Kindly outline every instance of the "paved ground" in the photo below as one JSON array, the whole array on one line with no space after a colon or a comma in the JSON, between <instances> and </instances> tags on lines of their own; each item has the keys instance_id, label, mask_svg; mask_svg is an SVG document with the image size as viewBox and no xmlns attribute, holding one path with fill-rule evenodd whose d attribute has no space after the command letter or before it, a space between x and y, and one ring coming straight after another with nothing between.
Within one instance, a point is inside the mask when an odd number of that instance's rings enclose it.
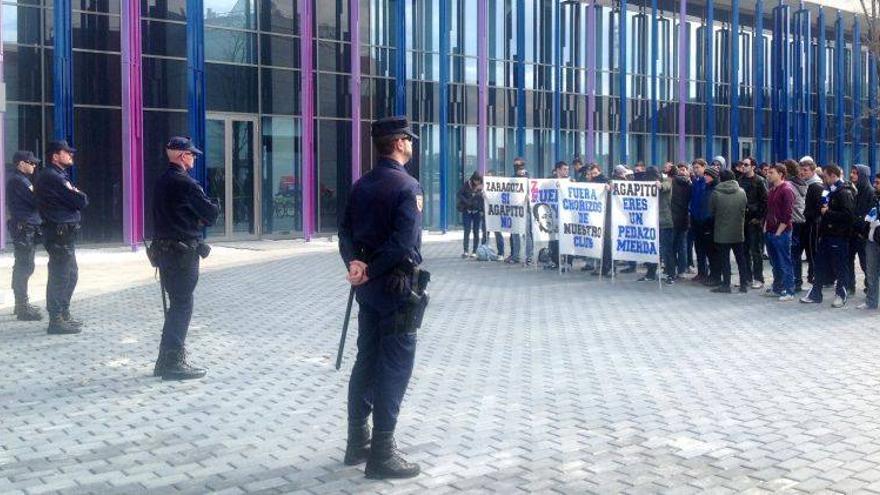
<instances>
[{"instance_id":1,"label":"paved ground","mask_svg":"<svg viewBox=\"0 0 880 495\"><path fill-rule=\"evenodd\" d=\"M15 322L5 309L0 319L0 493L243 493L400 493L491 492L644 493L880 491L880 350L876 314L847 309L780 303L755 294L719 296L685 283L662 289L623 277L614 282L458 259L455 241L427 245L428 268L434 271L433 303L420 339L416 369L400 422L399 443L406 454L423 464L424 476L397 483L364 480L361 468L343 466L345 389L354 351L352 334L342 373L332 367L347 290L331 243L261 251L259 242L237 257L223 251L208 268L196 293L197 310L190 338L193 359L211 369L205 381L167 384L150 376L159 334L161 312L157 286L138 265L138 255L117 254L114 284L89 288L75 298L74 313L89 323L83 334L71 337L47 337L43 325ZM83 272L107 265L107 255L98 253ZM8 286L8 269L3 269L0 284Z\"/></svg>"}]
</instances>

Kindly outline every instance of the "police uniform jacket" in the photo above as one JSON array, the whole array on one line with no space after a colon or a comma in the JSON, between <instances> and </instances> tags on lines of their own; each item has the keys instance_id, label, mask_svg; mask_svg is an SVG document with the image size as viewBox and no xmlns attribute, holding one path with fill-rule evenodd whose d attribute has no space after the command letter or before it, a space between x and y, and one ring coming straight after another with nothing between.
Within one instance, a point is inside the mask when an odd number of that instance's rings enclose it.
<instances>
[{"instance_id":1,"label":"police uniform jacket","mask_svg":"<svg viewBox=\"0 0 880 495\"><path fill-rule=\"evenodd\" d=\"M23 223L36 226L41 224L42 221L38 211L37 202L33 186L28 176L16 169L8 180L6 186L7 207L11 220L14 225Z\"/></svg>"},{"instance_id":2,"label":"police uniform jacket","mask_svg":"<svg viewBox=\"0 0 880 495\"><path fill-rule=\"evenodd\" d=\"M39 175L35 186L38 208L41 215L47 222L55 224L78 223L82 220L80 211L88 205L88 198L86 194L80 191L76 191L71 184L69 176L66 170L54 164L49 164Z\"/></svg>"},{"instance_id":3,"label":"police uniform jacket","mask_svg":"<svg viewBox=\"0 0 880 495\"><path fill-rule=\"evenodd\" d=\"M389 158L380 158L376 166L354 184L340 227L340 251L346 266L353 260L358 259L366 263L369 281L357 289L358 300L379 309L399 307L406 296L387 291L387 279L396 268L419 264L423 261L420 251L421 243L423 191L417 180L407 173L404 166Z\"/></svg>"},{"instance_id":4,"label":"police uniform jacket","mask_svg":"<svg viewBox=\"0 0 880 495\"><path fill-rule=\"evenodd\" d=\"M154 239L163 240L193 241L201 238L203 227L214 223L219 215L219 207L210 201L199 183L181 168L172 163L159 179L155 188L152 208L154 219Z\"/></svg>"}]
</instances>

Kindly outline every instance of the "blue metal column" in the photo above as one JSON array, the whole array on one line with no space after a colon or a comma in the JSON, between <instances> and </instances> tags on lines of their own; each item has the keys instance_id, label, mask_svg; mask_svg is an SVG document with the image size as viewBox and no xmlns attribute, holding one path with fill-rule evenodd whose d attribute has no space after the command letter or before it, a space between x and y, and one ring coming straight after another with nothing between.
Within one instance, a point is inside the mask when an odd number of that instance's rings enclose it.
<instances>
[{"instance_id":1,"label":"blue metal column","mask_svg":"<svg viewBox=\"0 0 880 495\"><path fill-rule=\"evenodd\" d=\"M620 5L618 35L618 87L620 108L619 115L620 119L619 124L619 152L618 163L624 164L628 162L628 128L627 105L628 101L626 91L627 63L626 22L627 0L620 0Z\"/></svg>"},{"instance_id":2,"label":"blue metal column","mask_svg":"<svg viewBox=\"0 0 880 495\"><path fill-rule=\"evenodd\" d=\"M792 61L794 68L795 101L794 110L796 110L794 155L788 155L795 158L806 155L811 153L811 134L810 130L811 108L810 82L811 74L811 36L810 29L811 25L810 12L803 8L803 4L801 9L795 12L795 55Z\"/></svg>"},{"instance_id":3,"label":"blue metal column","mask_svg":"<svg viewBox=\"0 0 880 495\"><path fill-rule=\"evenodd\" d=\"M448 120L450 65L450 10L449 0L439 0L440 19L439 24L440 59L439 78L439 144L440 148L439 157L440 193L441 200L439 221L441 230L446 233L449 223L447 201L449 171L451 167L449 148L449 118Z\"/></svg>"},{"instance_id":4,"label":"blue metal column","mask_svg":"<svg viewBox=\"0 0 880 495\"><path fill-rule=\"evenodd\" d=\"M206 119L206 103L204 41L204 25L203 0L186 0L187 20L186 28L187 36L187 70L188 92L188 116L190 137L199 149L205 151ZM201 183L203 187L207 187L206 164L207 155L202 155L196 158L194 169L194 177Z\"/></svg>"},{"instance_id":5,"label":"blue metal column","mask_svg":"<svg viewBox=\"0 0 880 495\"><path fill-rule=\"evenodd\" d=\"M871 168L872 174L876 174L878 165L877 160L877 144L878 124L877 111L878 107L877 94L877 87L878 83L877 76L877 57L872 54L869 58L868 104L871 111L868 119L869 123L868 166Z\"/></svg>"},{"instance_id":6,"label":"blue metal column","mask_svg":"<svg viewBox=\"0 0 880 495\"><path fill-rule=\"evenodd\" d=\"M811 26L812 20L810 11L802 7L802 40L803 44L802 61L802 69L801 76L803 80L802 91L803 89L802 100L802 137L803 149L798 156L793 158L797 159L806 154L813 155L812 140L812 94L811 77L813 70L813 63L811 46L812 34Z\"/></svg>"},{"instance_id":7,"label":"blue metal column","mask_svg":"<svg viewBox=\"0 0 880 495\"><path fill-rule=\"evenodd\" d=\"M818 164L825 164L828 160L828 156L826 138L827 116L827 89L826 85L827 69L827 58L826 53L827 47L824 9L820 6L819 10L817 23L818 35L817 66L817 96L818 104L817 113L816 134L817 148L816 159Z\"/></svg>"},{"instance_id":8,"label":"blue metal column","mask_svg":"<svg viewBox=\"0 0 880 495\"><path fill-rule=\"evenodd\" d=\"M526 100L525 95L525 0L516 0L516 16L517 20L516 39L517 53L514 61L515 65L515 82L517 104L516 125L516 147L518 156L525 157L525 134L526 112L525 104Z\"/></svg>"},{"instance_id":9,"label":"blue metal column","mask_svg":"<svg viewBox=\"0 0 880 495\"><path fill-rule=\"evenodd\" d=\"M651 159L651 165L658 166L660 165L658 158L658 140L657 136L658 132L658 112L657 89L658 36L658 0L651 0L652 14L651 53L651 67L650 71L651 81L651 98L650 102L651 120L651 143L650 147Z\"/></svg>"},{"instance_id":10,"label":"blue metal column","mask_svg":"<svg viewBox=\"0 0 880 495\"><path fill-rule=\"evenodd\" d=\"M852 144L852 164L861 164L861 149L862 145L861 132L861 123L863 118L861 97L862 93L862 63L863 59L861 51L861 34L859 17L854 15L853 38L852 54L853 80L853 89L852 93L853 105Z\"/></svg>"},{"instance_id":11,"label":"blue metal column","mask_svg":"<svg viewBox=\"0 0 880 495\"><path fill-rule=\"evenodd\" d=\"M714 154L715 115L714 98L714 0L708 0L706 6L706 23L704 31L704 54L705 96L705 107L706 111L705 130L705 150L706 160L711 162Z\"/></svg>"},{"instance_id":12,"label":"blue metal column","mask_svg":"<svg viewBox=\"0 0 880 495\"><path fill-rule=\"evenodd\" d=\"M72 67L72 5L71 0L55 0L53 16L55 43L53 54L54 78L53 94L54 100L54 138L67 140L72 146L74 142Z\"/></svg>"},{"instance_id":13,"label":"blue metal column","mask_svg":"<svg viewBox=\"0 0 880 495\"><path fill-rule=\"evenodd\" d=\"M739 0L732 0L732 16L729 40L731 45L731 52L730 98L729 102L730 108L730 116L729 127L730 143L728 159L728 164L732 164L735 160L740 159L739 154L739 98L740 94L739 73L740 40L739 35L740 28L739 7Z\"/></svg>"},{"instance_id":14,"label":"blue metal column","mask_svg":"<svg viewBox=\"0 0 880 495\"><path fill-rule=\"evenodd\" d=\"M793 143L794 155L803 156L801 152L802 147L801 108L803 89L803 82L801 77L802 71L802 44L800 11L795 11L793 18L794 26L792 49L792 83L793 87L792 100L793 120L792 124L793 128ZM786 158L792 157L793 155L787 154Z\"/></svg>"},{"instance_id":15,"label":"blue metal column","mask_svg":"<svg viewBox=\"0 0 880 495\"><path fill-rule=\"evenodd\" d=\"M406 0L395 0L396 31L395 29L396 43L395 80L395 113L398 115L403 115L407 113L406 92L406 58L407 54L406 35ZM446 199L441 195L441 212L445 211L443 203Z\"/></svg>"},{"instance_id":16,"label":"blue metal column","mask_svg":"<svg viewBox=\"0 0 880 495\"><path fill-rule=\"evenodd\" d=\"M840 167L844 166L845 134L845 119L844 96L845 87L844 68L844 31L842 15L839 10L835 24L836 36L834 53L835 59L835 74L834 81L835 99L836 103L835 108L836 124L837 136L835 140L835 160Z\"/></svg>"},{"instance_id":17,"label":"blue metal column","mask_svg":"<svg viewBox=\"0 0 880 495\"><path fill-rule=\"evenodd\" d=\"M553 119L555 146L555 160L558 161L562 159L561 111L562 85L562 51L563 47L562 24L562 13L561 2L557 1L555 4L555 42L554 75L555 79L554 83L553 106Z\"/></svg>"},{"instance_id":18,"label":"blue metal column","mask_svg":"<svg viewBox=\"0 0 880 495\"><path fill-rule=\"evenodd\" d=\"M772 160L781 161L791 156L790 101L790 95L788 84L790 77L789 65L790 61L788 44L790 36L789 7L780 3L779 7L774 7L774 21L773 58L772 62L774 75L772 83L773 89L773 145Z\"/></svg>"},{"instance_id":19,"label":"blue metal column","mask_svg":"<svg viewBox=\"0 0 880 495\"><path fill-rule=\"evenodd\" d=\"M753 45L753 71L754 119L753 135L754 143L754 156L759 162L764 160L763 152L764 130L764 113L763 109L764 103L764 71L765 67L764 54L763 19L764 15L763 6L763 0L757 0L756 4L755 23L755 39Z\"/></svg>"}]
</instances>

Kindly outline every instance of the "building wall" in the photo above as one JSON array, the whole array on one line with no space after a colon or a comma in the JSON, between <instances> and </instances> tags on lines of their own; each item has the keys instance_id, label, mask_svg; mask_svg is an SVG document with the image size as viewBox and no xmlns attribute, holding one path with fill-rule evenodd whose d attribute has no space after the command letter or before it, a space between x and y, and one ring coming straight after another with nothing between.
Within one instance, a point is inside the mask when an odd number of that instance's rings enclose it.
<instances>
[{"instance_id":1,"label":"building wall","mask_svg":"<svg viewBox=\"0 0 880 495\"><path fill-rule=\"evenodd\" d=\"M196 0L141 0L139 12L131 10L131 0L73 1L70 84L56 74L55 7L68 1L25 0L2 2L3 75L8 89L3 141L6 160L18 148L42 153L48 140L65 134L55 129L55 95L69 95L73 126L68 132L78 149L76 179L92 200L84 216L85 242L137 244L142 233L149 238L152 185L165 166L163 144L171 134L192 135L207 151L198 171L210 196L226 198L221 125L208 119L203 137L190 121L202 101L209 116L220 113L256 118L259 171L233 178L234 235L290 238L334 231L352 180L369 169L374 158L368 137L371 119L406 112L422 135L411 168L426 189L425 220L429 228L444 229L458 225L454 196L461 183L475 170L509 174L514 156L523 156L533 177L547 175L556 159L593 159L608 170L616 163L676 161L718 155L737 159L744 144L760 162L810 154L824 163L867 163L876 171L877 117L866 117L877 101L867 51L853 43L858 28L851 13L839 14L845 52L838 63L838 11L824 9L824 70L819 64L819 8L764 6L762 39L755 37L756 3L744 1L737 20L729 9L707 4L644 1L608 6L560 3L544 0L398 0L205 0L201 10ZM203 22L205 95L200 96L191 81L201 67L188 50L195 8ZM130 106L123 78L140 70L143 110ZM139 20L141 47L127 48L123 43L133 31L123 20ZM303 54L312 53L312 70L304 74ZM311 25L310 45L302 46L303 27ZM133 142L141 153L133 158L123 150ZM133 49L139 64L122 63ZM789 31L785 45L782 34L785 15ZM739 23L739 36L731 36L733 22ZM307 77L315 90L302 92ZM314 147L303 145L312 135Z\"/></svg>"}]
</instances>

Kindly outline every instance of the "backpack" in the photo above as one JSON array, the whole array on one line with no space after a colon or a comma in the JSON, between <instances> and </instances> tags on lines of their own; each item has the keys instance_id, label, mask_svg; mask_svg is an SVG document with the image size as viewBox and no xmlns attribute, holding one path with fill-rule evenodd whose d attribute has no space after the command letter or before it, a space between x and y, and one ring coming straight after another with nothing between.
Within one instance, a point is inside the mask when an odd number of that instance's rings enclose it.
<instances>
[{"instance_id":1,"label":"backpack","mask_svg":"<svg viewBox=\"0 0 880 495\"><path fill-rule=\"evenodd\" d=\"M481 244L476 250L477 260L482 261L496 261L498 258L498 256L494 249L489 246L485 244Z\"/></svg>"}]
</instances>

